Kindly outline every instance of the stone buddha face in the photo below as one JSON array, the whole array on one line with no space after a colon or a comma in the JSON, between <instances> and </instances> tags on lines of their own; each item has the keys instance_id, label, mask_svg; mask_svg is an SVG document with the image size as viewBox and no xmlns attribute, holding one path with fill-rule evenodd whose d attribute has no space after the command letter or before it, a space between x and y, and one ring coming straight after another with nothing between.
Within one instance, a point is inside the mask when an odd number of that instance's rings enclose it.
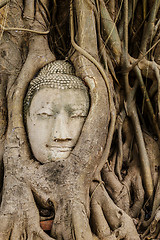
<instances>
[{"instance_id":1,"label":"stone buddha face","mask_svg":"<svg viewBox=\"0 0 160 240\"><path fill-rule=\"evenodd\" d=\"M37 84L40 86L39 88L32 97L26 115L26 123L28 135L29 140L32 151L35 157L38 161L42 163L46 163L67 158L76 144L80 135L83 125L88 114L89 104L89 98L87 88L80 83L80 85L74 82L68 80L68 85L69 86L65 85L65 81L56 87L52 83L52 78L50 84L45 85ZM56 76L57 72L53 77L56 84L56 77L63 80L63 76L60 77ZM73 81L83 81L75 77L73 77ZM69 75L65 75L65 78L69 78Z\"/></svg>"}]
</instances>

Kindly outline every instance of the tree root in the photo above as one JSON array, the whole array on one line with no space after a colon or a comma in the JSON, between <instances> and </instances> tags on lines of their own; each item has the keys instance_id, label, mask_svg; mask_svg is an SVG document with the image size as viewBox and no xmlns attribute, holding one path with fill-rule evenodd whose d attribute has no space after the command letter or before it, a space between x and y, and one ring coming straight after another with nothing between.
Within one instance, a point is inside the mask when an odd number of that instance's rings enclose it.
<instances>
[{"instance_id":1,"label":"tree root","mask_svg":"<svg viewBox=\"0 0 160 240\"><path fill-rule=\"evenodd\" d=\"M77 2L75 2L77 14L77 18L79 19L79 29L83 29L83 34L77 33L77 44L75 43L74 38L74 26L73 15L72 0L71 3L71 41L74 48L78 51L70 58L75 66L76 70L78 76L85 80L90 89L91 99L91 107L90 111L91 113L93 108L94 112L94 117L97 112L101 108L99 104L106 101L108 102L107 109L103 109L103 116L105 112L108 116L106 120L106 125L104 125L105 130L106 134L108 132L109 120L111 114L111 124L110 124L108 137L106 149L103 148L104 144L105 143L101 144L101 147L103 154L108 155L113 134L114 130L116 116L110 84L109 79L104 70L99 62L98 52L97 45L97 36L96 29L92 30L92 35L88 36L87 33L89 27L95 25L95 17L92 10L85 1L81 0L81 4ZM100 172L108 156L106 158L102 157L101 163L98 163L98 173ZM98 124L98 119L91 118L93 119L90 122L90 128L92 123L94 124ZM91 11L90 20L88 20L88 11ZM91 132L94 133L93 127L89 134L91 137ZM90 118L88 117L85 124L87 127L87 122ZM96 157L91 158L95 161ZM89 44L91 40L93 44ZM100 145L100 137L98 143ZM82 134L80 138L83 136L83 131ZM84 50L88 48L88 51ZM95 135L93 138L96 139ZM85 26L87 22L87 27ZM110 114L107 113L110 112ZM102 127L102 121L101 124Z\"/></svg>"},{"instance_id":2,"label":"tree root","mask_svg":"<svg viewBox=\"0 0 160 240\"><path fill-rule=\"evenodd\" d=\"M160 231L160 209L159 207L156 211L154 218L149 226L145 232L142 236L142 239L155 239L159 233Z\"/></svg>"},{"instance_id":3,"label":"tree root","mask_svg":"<svg viewBox=\"0 0 160 240\"><path fill-rule=\"evenodd\" d=\"M129 168L128 173L122 182L119 181L117 177L113 171L109 171L107 167L104 167L102 171L102 178L105 184L105 188L106 188L110 196L113 200L116 205L122 209L128 214L132 217L134 217L138 216L143 205L144 199L144 192L141 179L139 168L137 165L137 161L138 157L134 155L134 159L131 163ZM131 197L131 193L132 195L132 200Z\"/></svg>"},{"instance_id":4,"label":"tree root","mask_svg":"<svg viewBox=\"0 0 160 240\"><path fill-rule=\"evenodd\" d=\"M105 47L107 44L107 42L109 42L109 46L111 49L115 57L117 64L121 63L120 62L121 52L121 43L117 30L116 26L116 22L113 22L112 18L111 18L109 13L107 9L103 0L100 0L100 9L102 25L103 33L103 37L105 41Z\"/></svg>"},{"instance_id":5,"label":"tree root","mask_svg":"<svg viewBox=\"0 0 160 240\"><path fill-rule=\"evenodd\" d=\"M111 239L115 239L138 240L139 238L138 234L134 225L130 217L122 210L115 205L105 190L103 185L99 185L99 186L96 191L96 194L94 194L91 200L91 215L95 225L96 231L96 235L97 235L99 239L108 239L109 236ZM92 192L96 184L97 183L94 183L91 188L91 192ZM100 221L101 217L104 221ZM127 228L129 224L130 228Z\"/></svg>"},{"instance_id":6,"label":"tree root","mask_svg":"<svg viewBox=\"0 0 160 240\"><path fill-rule=\"evenodd\" d=\"M0 229L0 240L28 240L35 239L35 236L39 237L42 240L54 240L50 237L41 229L40 224L39 212L36 205L34 200L33 195L29 187L27 187L25 183L20 181L11 175L7 174L7 178L6 180L10 182L7 187L5 194L3 196L0 212L0 222L1 220ZM12 198L9 197L12 196Z\"/></svg>"}]
</instances>

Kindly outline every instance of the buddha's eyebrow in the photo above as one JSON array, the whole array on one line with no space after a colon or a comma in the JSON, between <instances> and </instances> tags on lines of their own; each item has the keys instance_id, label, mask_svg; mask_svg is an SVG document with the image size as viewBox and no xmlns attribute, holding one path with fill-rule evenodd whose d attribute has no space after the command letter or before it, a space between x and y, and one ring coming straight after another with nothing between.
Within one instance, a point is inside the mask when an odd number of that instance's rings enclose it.
<instances>
[{"instance_id":1,"label":"buddha's eyebrow","mask_svg":"<svg viewBox=\"0 0 160 240\"><path fill-rule=\"evenodd\" d=\"M66 104L66 106L64 107L74 109L76 110L78 108L79 109L87 106L85 105L87 104L80 103L82 104Z\"/></svg>"},{"instance_id":2,"label":"buddha's eyebrow","mask_svg":"<svg viewBox=\"0 0 160 240\"><path fill-rule=\"evenodd\" d=\"M71 104L67 104L65 107L65 108L73 110L75 110L79 109L77 110L82 109L82 111L85 107L86 109L86 104L73 104L75 105Z\"/></svg>"},{"instance_id":3,"label":"buddha's eyebrow","mask_svg":"<svg viewBox=\"0 0 160 240\"><path fill-rule=\"evenodd\" d=\"M54 110L50 107L46 106L43 106L39 108L35 111L36 113L42 111L46 111L44 110L49 111L47 110L52 111Z\"/></svg>"}]
</instances>

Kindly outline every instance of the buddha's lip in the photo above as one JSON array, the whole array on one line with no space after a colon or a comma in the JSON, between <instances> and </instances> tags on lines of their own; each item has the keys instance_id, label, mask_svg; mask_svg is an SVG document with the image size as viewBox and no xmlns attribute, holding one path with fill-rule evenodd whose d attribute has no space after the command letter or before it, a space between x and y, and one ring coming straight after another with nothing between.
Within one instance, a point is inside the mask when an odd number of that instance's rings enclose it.
<instances>
[{"instance_id":1,"label":"buddha's lip","mask_svg":"<svg viewBox=\"0 0 160 240\"><path fill-rule=\"evenodd\" d=\"M72 150L73 148L74 147L62 146L57 146L47 145L45 146L51 149L56 149L63 152Z\"/></svg>"}]
</instances>

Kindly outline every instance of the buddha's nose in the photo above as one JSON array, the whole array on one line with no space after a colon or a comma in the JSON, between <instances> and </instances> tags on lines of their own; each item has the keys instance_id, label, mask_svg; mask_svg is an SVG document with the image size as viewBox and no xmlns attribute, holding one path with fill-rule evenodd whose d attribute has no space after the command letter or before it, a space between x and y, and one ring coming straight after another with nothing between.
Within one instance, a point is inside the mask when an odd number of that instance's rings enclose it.
<instances>
[{"instance_id":1,"label":"buddha's nose","mask_svg":"<svg viewBox=\"0 0 160 240\"><path fill-rule=\"evenodd\" d=\"M69 118L67 114L63 109L57 116L54 122L54 124L52 130L52 137L53 141L70 141L72 139L71 136L69 125Z\"/></svg>"}]
</instances>

